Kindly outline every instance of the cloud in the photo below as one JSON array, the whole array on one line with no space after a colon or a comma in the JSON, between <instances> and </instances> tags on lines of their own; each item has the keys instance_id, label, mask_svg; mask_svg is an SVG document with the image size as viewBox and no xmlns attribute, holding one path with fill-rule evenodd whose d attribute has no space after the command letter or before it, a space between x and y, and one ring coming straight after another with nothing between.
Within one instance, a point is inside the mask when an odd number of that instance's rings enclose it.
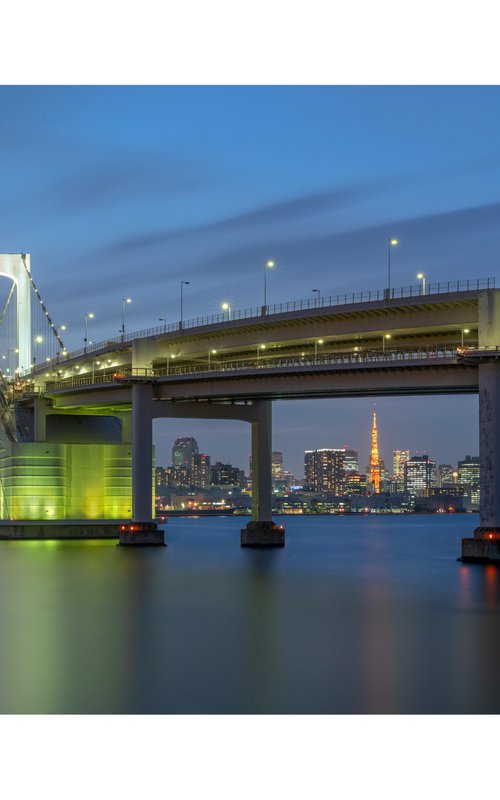
<instances>
[{"instance_id":1,"label":"cloud","mask_svg":"<svg viewBox=\"0 0 500 800\"><path fill-rule=\"evenodd\" d=\"M362 185L321 191L283 200L272 204L203 224L174 230L153 230L118 240L105 249L109 253L121 253L169 243L173 241L200 235L232 234L249 232L259 228L271 228L277 225L295 223L352 202L374 191L374 186Z\"/></svg>"},{"instance_id":2,"label":"cloud","mask_svg":"<svg viewBox=\"0 0 500 800\"><path fill-rule=\"evenodd\" d=\"M172 196L197 189L209 183L210 179L207 168L203 164L175 157L149 158L127 157L122 154L121 158L105 158L83 164L71 174L62 178L50 188L50 205L53 209L68 212L82 211L104 205L110 201L143 199L152 196Z\"/></svg>"}]
</instances>

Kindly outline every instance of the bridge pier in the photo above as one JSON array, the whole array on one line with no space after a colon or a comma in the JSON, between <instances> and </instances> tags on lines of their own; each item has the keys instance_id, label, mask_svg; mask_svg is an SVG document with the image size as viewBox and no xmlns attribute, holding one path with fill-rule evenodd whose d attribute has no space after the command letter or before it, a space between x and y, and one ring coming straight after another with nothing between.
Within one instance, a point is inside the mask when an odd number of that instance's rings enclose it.
<instances>
[{"instance_id":1,"label":"bridge pier","mask_svg":"<svg viewBox=\"0 0 500 800\"><path fill-rule=\"evenodd\" d=\"M120 525L120 545L164 545L164 533L158 529L153 519L153 478L152 474L153 456L152 422L153 418L153 384L138 382L132 384L132 505L133 511L131 524Z\"/></svg>"},{"instance_id":2,"label":"bridge pier","mask_svg":"<svg viewBox=\"0 0 500 800\"><path fill-rule=\"evenodd\" d=\"M253 404L255 411L255 417L252 421L252 519L245 528L241 530L241 547L265 547L284 546L284 528L276 525L272 520L272 402L268 400L256 400Z\"/></svg>"},{"instance_id":3,"label":"bridge pier","mask_svg":"<svg viewBox=\"0 0 500 800\"><path fill-rule=\"evenodd\" d=\"M473 538L462 539L462 561L482 563L500 562L500 361L495 353L489 360L478 364L479 378L479 423L480 457L480 525L475 529Z\"/></svg>"}]
</instances>

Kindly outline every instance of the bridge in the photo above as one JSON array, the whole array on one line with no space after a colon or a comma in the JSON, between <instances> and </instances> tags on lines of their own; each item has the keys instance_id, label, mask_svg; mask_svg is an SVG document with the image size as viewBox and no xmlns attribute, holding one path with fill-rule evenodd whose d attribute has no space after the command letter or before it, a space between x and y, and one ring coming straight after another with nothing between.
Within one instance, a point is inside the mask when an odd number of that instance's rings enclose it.
<instances>
[{"instance_id":1,"label":"bridge","mask_svg":"<svg viewBox=\"0 0 500 800\"><path fill-rule=\"evenodd\" d=\"M152 486L152 419L164 417L244 420L251 425L253 476L252 521L242 533L242 545L283 545L285 535L271 520L272 401L296 398L480 393L481 520L473 539L464 540L462 557L470 559L500 559L500 401L500 294L491 278L428 284L424 293L422 285L331 296L234 311L126 334L67 353L58 337L55 352L21 370L6 392L12 400L3 419L10 420L12 444L31 454L33 475L45 462L49 480L58 477L59 506L40 518L72 519L76 513L85 518L117 518L119 510L124 519L122 540L147 539L153 527ZM101 438L92 449L102 448L101 462L88 462L79 482L84 486L101 476L91 501L68 499L68 474L83 470L75 454L82 443L94 441L99 428ZM15 503L15 466L3 481L3 518L15 507L26 517L26 503ZM26 426L19 434L19 419ZM41 515L39 503L33 513Z\"/></svg>"}]
</instances>

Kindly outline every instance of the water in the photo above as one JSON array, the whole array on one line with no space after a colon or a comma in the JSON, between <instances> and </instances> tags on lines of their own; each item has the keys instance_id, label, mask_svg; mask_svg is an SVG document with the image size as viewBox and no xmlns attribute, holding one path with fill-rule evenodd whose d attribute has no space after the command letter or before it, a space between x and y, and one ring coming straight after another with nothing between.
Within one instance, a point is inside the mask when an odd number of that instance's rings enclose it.
<instances>
[{"instance_id":1,"label":"water","mask_svg":"<svg viewBox=\"0 0 500 800\"><path fill-rule=\"evenodd\" d=\"M500 569L457 563L462 536L470 535L478 520L474 515L279 518L286 526L287 546L281 550L251 551L239 547L239 528L247 518L171 518L166 527L167 548L126 549L109 542L0 542L0 713L330 713L500 713Z\"/></svg>"}]
</instances>

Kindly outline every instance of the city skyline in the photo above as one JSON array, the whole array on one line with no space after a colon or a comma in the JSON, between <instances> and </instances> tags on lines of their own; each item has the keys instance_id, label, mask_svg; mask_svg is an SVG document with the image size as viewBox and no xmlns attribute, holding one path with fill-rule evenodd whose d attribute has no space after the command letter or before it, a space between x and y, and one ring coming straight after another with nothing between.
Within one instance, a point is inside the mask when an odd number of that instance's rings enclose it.
<instances>
[{"instance_id":1,"label":"city skyline","mask_svg":"<svg viewBox=\"0 0 500 800\"><path fill-rule=\"evenodd\" d=\"M160 467L171 463L171 451L175 440L181 438L194 437L201 452L208 453L213 460L231 464L243 470L248 476L250 451L249 446L247 455L242 454L245 445L235 446L234 440L240 440L250 433L244 423L226 422L222 425L218 422L210 423L217 433L205 432L198 435L195 431L208 425L205 421L201 424L193 424L173 434L173 438L169 440L169 433L162 431L159 444L156 436L156 462ZM371 427L373 411L373 401L363 401L369 414L370 425L368 431L369 443L358 447L353 442L341 441L330 434L329 441L306 447L301 451L289 444L277 447L276 441L278 437L273 437L273 449L283 453L283 466L299 479L304 478L304 454L307 450L336 449L344 448L358 451L359 457L360 472L364 473L370 459ZM390 449L385 442L385 433L391 440L395 435L390 433L390 425L387 432L381 426L379 411L379 400L376 404L377 415L379 455L388 472L392 475L393 455L396 450L410 450L410 456L419 455L427 455L439 464L455 464L467 455L475 456L478 451L478 443L474 448L474 435L469 438L470 448L462 451L458 445L449 443L449 450L438 449L445 457L438 457L435 447L431 442L427 448L422 446L423 439L418 447L409 447L405 441ZM231 434L225 437L225 444L221 444L219 431L224 431L226 424L233 427ZM419 432L412 429L408 436L414 443L418 443ZM171 420L168 424L169 429L174 430L178 427L178 420ZM454 457L445 455L453 450ZM338 403L338 400L320 402ZM206 446L204 442L212 442Z\"/></svg>"}]
</instances>

